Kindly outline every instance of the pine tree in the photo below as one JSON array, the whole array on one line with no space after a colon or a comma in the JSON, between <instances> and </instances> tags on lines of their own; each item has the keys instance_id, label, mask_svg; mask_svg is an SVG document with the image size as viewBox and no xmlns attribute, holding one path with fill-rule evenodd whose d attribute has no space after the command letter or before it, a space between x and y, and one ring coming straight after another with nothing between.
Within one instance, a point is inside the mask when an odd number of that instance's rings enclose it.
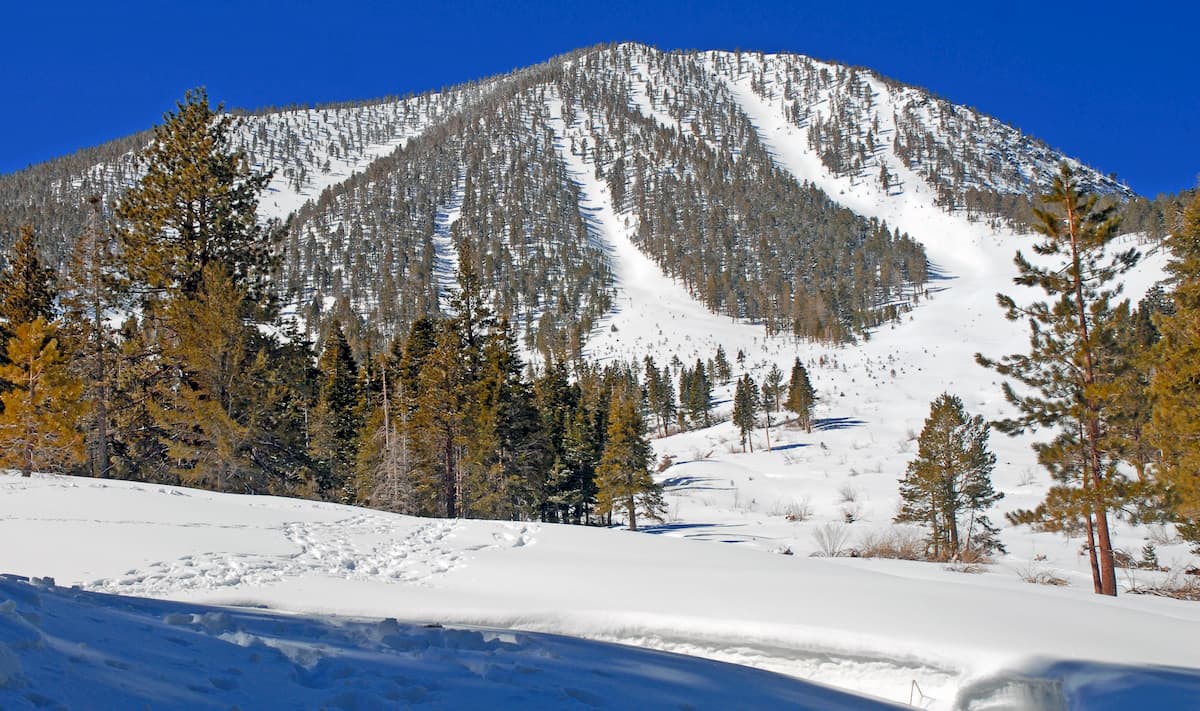
<instances>
[{"instance_id":1,"label":"pine tree","mask_svg":"<svg viewBox=\"0 0 1200 711\"><path fill-rule=\"evenodd\" d=\"M438 331L434 348L423 357L417 380L415 405L411 421L417 465L416 480L418 506L421 514L455 518L463 515L462 496L464 485L462 463L470 433L466 413L466 406L470 384L466 358L458 332L447 322Z\"/></svg>"},{"instance_id":2,"label":"pine tree","mask_svg":"<svg viewBox=\"0 0 1200 711\"><path fill-rule=\"evenodd\" d=\"M1001 548L995 537L997 532L983 512L1004 495L994 491L990 480L997 458L988 449L989 428L981 416L972 416L965 412L962 400L945 392L934 401L918 441L918 455L908 466L900 484L902 507L896 521L901 522L917 522L931 529L928 541L934 560L955 559L965 552L978 551L984 554Z\"/></svg>"},{"instance_id":3,"label":"pine tree","mask_svg":"<svg viewBox=\"0 0 1200 711\"><path fill-rule=\"evenodd\" d=\"M175 112L165 114L163 124L155 127L153 142L138 156L147 171L139 183L124 193L116 208L117 232L127 265L130 285L145 300L153 300L173 291L192 296L200 289L204 270L211 262L222 266L236 286L247 288L253 304L262 303L269 276L277 265L273 244L279 233L273 226L260 226L257 215L258 199L272 176L252 173L244 153L232 150L233 117L211 108L204 89L189 90Z\"/></svg>"},{"instance_id":4,"label":"pine tree","mask_svg":"<svg viewBox=\"0 0 1200 711\"><path fill-rule=\"evenodd\" d=\"M83 438L74 427L81 411L78 398L83 386L69 374L66 357L59 351L54 327L40 315L31 321L8 325L11 329L6 351L8 362L0 366L0 376L12 387L0 397L5 410L0 415L0 465L21 469L23 477L30 477L33 471L57 470L82 461L84 457Z\"/></svg>"},{"instance_id":5,"label":"pine tree","mask_svg":"<svg viewBox=\"0 0 1200 711\"><path fill-rule=\"evenodd\" d=\"M675 390L668 370L659 371L653 359L649 355L644 360L645 368L645 378L647 399L650 412L654 414L658 423L658 429L661 436L666 436L668 432L668 425L676 414L675 397Z\"/></svg>"},{"instance_id":6,"label":"pine tree","mask_svg":"<svg viewBox=\"0 0 1200 711\"><path fill-rule=\"evenodd\" d=\"M479 382L475 386L470 404L472 433L468 448L466 464L470 495L468 512L477 517L519 519L535 516L543 509L547 494L545 474L549 465L545 443L529 386L522 378L523 365L507 321L502 319L486 338Z\"/></svg>"},{"instance_id":7,"label":"pine tree","mask_svg":"<svg viewBox=\"0 0 1200 711\"><path fill-rule=\"evenodd\" d=\"M1049 268L1036 266L1018 252L1015 259L1019 272L1016 284L1041 288L1053 301L1020 306L1012 298L998 294L998 300L1010 320L1028 320L1031 329L1030 353L1005 356L997 363L977 354L979 363L1030 387L1032 394L1018 394L1008 382L1004 386L1005 397L1019 409L1020 416L996 424L1002 431L1015 435L1033 427L1059 426L1062 437L1076 437L1080 458L1064 440L1063 446L1038 451L1044 465L1056 450L1068 458L1052 465L1063 486L1080 486L1083 490L1095 592L1107 595L1117 595L1114 561L1107 513L1120 503L1120 474L1114 463L1119 446L1107 430L1115 374L1106 368L1121 361L1110 352L1114 333L1112 300L1120 290L1111 286L1114 279L1137 262L1136 250L1117 253L1105 264L1103 260L1104 247L1116 236L1118 221L1114 206L1100 207L1096 196L1083 194L1070 167L1063 163L1049 193L1042 198L1047 207L1035 210L1037 232L1045 238L1033 248L1039 255L1061 257L1066 263ZM1056 492L1056 501L1072 498Z\"/></svg>"},{"instance_id":8,"label":"pine tree","mask_svg":"<svg viewBox=\"0 0 1200 711\"><path fill-rule=\"evenodd\" d=\"M797 415L799 423L807 432L811 434L813 423L813 412L816 400L815 392L812 386L806 369L797 357L792 368L786 402L784 404L785 408Z\"/></svg>"},{"instance_id":9,"label":"pine tree","mask_svg":"<svg viewBox=\"0 0 1200 711\"><path fill-rule=\"evenodd\" d=\"M718 345L714 362L714 375L716 379L720 384L725 385L729 383L732 377L732 367L722 346Z\"/></svg>"},{"instance_id":10,"label":"pine tree","mask_svg":"<svg viewBox=\"0 0 1200 711\"><path fill-rule=\"evenodd\" d=\"M680 383L679 394L682 410L693 424L698 423L706 427L710 425L710 419L712 392L712 385L703 363L698 358L693 369L684 369L680 377Z\"/></svg>"},{"instance_id":11,"label":"pine tree","mask_svg":"<svg viewBox=\"0 0 1200 711\"><path fill-rule=\"evenodd\" d=\"M753 452L753 444L750 436L756 425L756 416L759 406L759 392L757 386L748 373L737 380L735 391L733 415L732 414L733 423L738 429L743 450L745 453L747 446L747 441L750 440L750 451Z\"/></svg>"},{"instance_id":12,"label":"pine tree","mask_svg":"<svg viewBox=\"0 0 1200 711\"><path fill-rule=\"evenodd\" d=\"M65 311L64 320L71 344L76 372L82 374L87 385L83 398L92 404L89 453L92 477L108 477L112 469L109 438L110 397L115 345L114 334L105 319L106 313L117 305L119 297L116 281L117 262L111 235L103 218L101 199L93 195L88 201L92 209L87 229L75 245L68 267L67 287L61 298Z\"/></svg>"},{"instance_id":13,"label":"pine tree","mask_svg":"<svg viewBox=\"0 0 1200 711\"><path fill-rule=\"evenodd\" d=\"M334 320L317 364L319 383L316 404L311 414L309 429L309 451L318 468L318 491L326 498L348 502L353 499L349 494L357 460L357 438L360 427L360 411L359 370L353 356L340 322Z\"/></svg>"},{"instance_id":14,"label":"pine tree","mask_svg":"<svg viewBox=\"0 0 1200 711\"><path fill-rule=\"evenodd\" d=\"M364 424L357 447L358 460L357 464L358 482L355 487L359 494L358 503L379 509L401 513L414 512L414 488L411 476L411 451L409 439L407 395L405 391L405 380L400 377L395 355L398 348L394 346L392 357L382 356L374 371L379 377L378 394L373 386L365 389L374 396L368 406Z\"/></svg>"},{"instance_id":15,"label":"pine tree","mask_svg":"<svg viewBox=\"0 0 1200 711\"><path fill-rule=\"evenodd\" d=\"M54 270L44 265L39 252L33 230L29 225L21 226L19 238L14 245L6 270L0 280L0 336L6 339L13 333L18 325L31 323L39 317L50 322L55 316L55 293L56 275Z\"/></svg>"},{"instance_id":16,"label":"pine tree","mask_svg":"<svg viewBox=\"0 0 1200 711\"><path fill-rule=\"evenodd\" d=\"M284 398L290 384L273 377L271 355L258 330L244 321L246 290L237 286L218 263L207 266L198 290L193 296L170 299L162 310L161 321L168 334L162 341L162 362L173 364L174 377L157 381L148 404L150 415L162 434L162 442L175 470L184 482L223 490L238 490L249 493L266 491L265 470L256 444L269 437L278 404Z\"/></svg>"},{"instance_id":17,"label":"pine tree","mask_svg":"<svg viewBox=\"0 0 1200 711\"><path fill-rule=\"evenodd\" d=\"M661 519L663 506L660 487L653 481L649 469L653 459L653 450L644 435L644 424L641 416L639 398L632 391L619 387L612 393L605 444L596 473L597 493L597 513L608 516L615 508L624 508L630 530L637 530L637 515L657 520Z\"/></svg>"},{"instance_id":18,"label":"pine tree","mask_svg":"<svg viewBox=\"0 0 1200 711\"><path fill-rule=\"evenodd\" d=\"M1176 512L1180 533L1192 542L1200 544L1200 193L1184 213L1182 224L1167 241L1172 256L1168 266L1173 288L1174 314L1160 316L1157 323L1161 338L1153 350L1154 373L1150 388L1154 397L1150 439L1160 453L1155 467L1156 477L1169 488L1177 501Z\"/></svg>"}]
</instances>

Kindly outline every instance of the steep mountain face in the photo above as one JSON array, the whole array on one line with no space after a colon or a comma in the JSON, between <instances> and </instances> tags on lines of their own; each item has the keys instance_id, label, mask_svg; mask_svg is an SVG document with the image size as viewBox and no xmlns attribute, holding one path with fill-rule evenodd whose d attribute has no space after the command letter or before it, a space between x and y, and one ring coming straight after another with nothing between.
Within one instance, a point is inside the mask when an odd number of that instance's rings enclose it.
<instances>
[{"instance_id":1,"label":"steep mountain face","mask_svg":"<svg viewBox=\"0 0 1200 711\"><path fill-rule=\"evenodd\" d=\"M931 194L940 208L995 219L1018 213L1033 195L1045 188L1062 155L994 119L863 70L796 55L718 52L666 53L633 43L582 50L515 73L416 97L246 115L235 139L250 161L275 176L259 208L264 218L290 218L278 291L313 330L331 313L350 323L357 342L405 328L414 318L444 309L453 290L456 262L470 258L494 295L497 309L523 333L529 348L560 357L574 357L627 287L613 273L614 229L712 312L762 323L768 331L842 342L898 316L912 304L929 274L922 245L881 220L861 216L779 161L780 145L810 159L813 169L900 202ZM110 206L140 174L133 152L149 138L145 133L0 178L0 238L10 242L20 222L36 226L49 258L59 264L87 220L87 197L98 193ZM1127 188L1074 162L1088 188L1123 199L1134 197ZM783 120L764 135L763 115Z\"/></svg>"}]
</instances>

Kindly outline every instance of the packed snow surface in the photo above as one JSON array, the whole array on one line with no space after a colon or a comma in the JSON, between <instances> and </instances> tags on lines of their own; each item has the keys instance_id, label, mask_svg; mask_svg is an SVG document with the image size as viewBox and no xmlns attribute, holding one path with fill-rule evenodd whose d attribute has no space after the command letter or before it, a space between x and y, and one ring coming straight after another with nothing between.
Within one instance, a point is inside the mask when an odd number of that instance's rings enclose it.
<instances>
[{"instance_id":1,"label":"packed snow surface","mask_svg":"<svg viewBox=\"0 0 1200 711\"><path fill-rule=\"evenodd\" d=\"M690 703L697 708L732 708L719 694L734 694L739 707L790 705L830 709L825 690L737 669L516 632L552 633L736 662L925 708L950 708L961 688L980 688L1042 658L1122 667L1200 667L1193 639L1200 630L1200 608L1149 598L1100 599L1083 590L1031 586L1010 575L967 575L928 565L789 556L662 535L560 525L420 519L332 504L43 475L28 479L0 474L0 570L53 579L59 587L38 591L9 580L0 587L0 706L34 705L37 698L76 707L93 692L114 701L143 697L165 705L190 706L199 693L217 705L250 704L281 678L282 694L311 694L304 703L346 707L429 701L443 707L467 704L487 693L509 705L626 707L650 677L664 685L645 707ZM1171 671L1199 690L1200 674ZM183 606L138 601L133 597L182 601ZM76 665L70 685L55 681ZM68 586L106 595L78 594Z\"/></svg>"}]
</instances>

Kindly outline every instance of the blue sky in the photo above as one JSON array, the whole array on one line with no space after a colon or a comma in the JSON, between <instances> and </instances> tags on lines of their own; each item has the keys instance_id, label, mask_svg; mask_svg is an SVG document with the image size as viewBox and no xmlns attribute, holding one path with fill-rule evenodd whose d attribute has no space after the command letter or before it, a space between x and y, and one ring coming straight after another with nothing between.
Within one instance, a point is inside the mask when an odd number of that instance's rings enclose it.
<instances>
[{"instance_id":1,"label":"blue sky","mask_svg":"<svg viewBox=\"0 0 1200 711\"><path fill-rule=\"evenodd\" d=\"M1150 195L1193 187L1200 172L1200 80L1195 61L1195 28L1200 25L1200 11L1193 2L1062 3L1048 9L1024 0L1000 4L964 2L649 2L369 2L360 0L269 2L139 0L106 2L19 2L5 9L0 45L0 173L149 127L191 86L205 85L214 101L245 108L366 98L427 90L522 67L572 49L606 41L636 40L664 48L788 51L865 66L990 113Z\"/></svg>"}]
</instances>

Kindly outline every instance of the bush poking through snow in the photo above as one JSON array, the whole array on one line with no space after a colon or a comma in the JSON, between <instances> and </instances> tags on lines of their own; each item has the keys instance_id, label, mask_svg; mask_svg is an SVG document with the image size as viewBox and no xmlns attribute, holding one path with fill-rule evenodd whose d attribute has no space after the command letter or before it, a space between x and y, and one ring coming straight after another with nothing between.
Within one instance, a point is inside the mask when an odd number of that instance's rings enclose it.
<instances>
[{"instance_id":1,"label":"bush poking through snow","mask_svg":"<svg viewBox=\"0 0 1200 711\"><path fill-rule=\"evenodd\" d=\"M1127 592L1135 594L1159 596L1182 600L1200 601L1200 576L1188 573L1179 569L1172 569L1168 575L1162 578L1155 584L1140 584L1134 579L1128 587Z\"/></svg>"},{"instance_id":2,"label":"bush poking through snow","mask_svg":"<svg viewBox=\"0 0 1200 711\"><path fill-rule=\"evenodd\" d=\"M1069 585L1069 581L1055 573L1035 560L1031 560L1024 568L1017 569L1017 573L1024 582L1043 585L1058 586L1065 586Z\"/></svg>"},{"instance_id":3,"label":"bush poking through snow","mask_svg":"<svg viewBox=\"0 0 1200 711\"><path fill-rule=\"evenodd\" d=\"M848 539L849 533L848 527L844 524L834 522L830 522L817 527L812 534L818 546L817 557L841 557L845 552L845 545Z\"/></svg>"},{"instance_id":4,"label":"bush poking through snow","mask_svg":"<svg viewBox=\"0 0 1200 711\"><path fill-rule=\"evenodd\" d=\"M812 515L812 510L809 497L805 496L799 500L792 500L787 502L777 501L771 509L770 514L774 516L781 516L791 522L803 522L809 519Z\"/></svg>"},{"instance_id":5,"label":"bush poking through snow","mask_svg":"<svg viewBox=\"0 0 1200 711\"><path fill-rule=\"evenodd\" d=\"M884 531L869 531L861 537L858 547L859 554L863 557L911 560L927 560L924 536L918 531L908 527L893 527Z\"/></svg>"}]
</instances>

